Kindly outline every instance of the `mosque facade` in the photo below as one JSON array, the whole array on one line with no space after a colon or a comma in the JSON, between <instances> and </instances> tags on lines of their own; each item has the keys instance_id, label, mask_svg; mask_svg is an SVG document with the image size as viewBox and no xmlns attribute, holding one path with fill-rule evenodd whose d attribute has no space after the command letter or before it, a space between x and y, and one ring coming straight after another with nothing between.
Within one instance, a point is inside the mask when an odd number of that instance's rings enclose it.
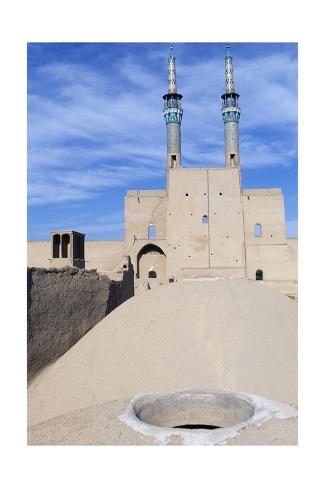
<instances>
[{"instance_id":1,"label":"mosque facade","mask_svg":"<svg viewBox=\"0 0 325 488\"><path fill-rule=\"evenodd\" d=\"M163 97L163 111L167 132L167 189L155 190L129 190L125 197L125 230L124 241L92 241L85 239L83 234L70 230L51 231L51 241L33 241L28 243L28 265L46 267L76 266L96 269L115 279L127 270L132 270L134 274L134 289L136 294L167 283L184 280L238 278L261 281L293 298L297 297L297 257L298 239L286 237L284 198L281 188L242 189L241 177L239 134L238 130L240 118L239 94L235 92L233 59L228 46L225 58L225 93L221 96L222 106L221 110L224 124L225 156L224 167L208 168L187 168L182 166L181 139L181 127L183 112L181 104L182 96L177 90L176 71L176 60L172 47L168 59L168 91Z\"/></svg>"}]
</instances>

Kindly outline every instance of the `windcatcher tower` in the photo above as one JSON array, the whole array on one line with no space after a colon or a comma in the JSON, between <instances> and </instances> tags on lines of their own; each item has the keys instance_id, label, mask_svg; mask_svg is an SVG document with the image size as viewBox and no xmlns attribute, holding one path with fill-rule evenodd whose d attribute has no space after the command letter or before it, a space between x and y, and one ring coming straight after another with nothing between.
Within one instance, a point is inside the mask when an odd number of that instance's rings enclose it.
<instances>
[{"instance_id":1,"label":"windcatcher tower","mask_svg":"<svg viewBox=\"0 0 325 488\"><path fill-rule=\"evenodd\" d=\"M222 113L225 130L225 167L240 167L238 132L238 127L240 116L240 109L238 105L238 100L239 96L235 91L234 86L233 63L229 45L227 45L225 60L225 78L226 92L221 96L222 100Z\"/></svg>"},{"instance_id":2,"label":"windcatcher tower","mask_svg":"<svg viewBox=\"0 0 325 488\"><path fill-rule=\"evenodd\" d=\"M181 124L183 112L181 104L182 95L177 93L176 76L176 59L173 50L173 46L171 46L168 61L168 93L163 96L164 102L164 110L163 112L167 128L167 169L176 168L181 167Z\"/></svg>"}]
</instances>

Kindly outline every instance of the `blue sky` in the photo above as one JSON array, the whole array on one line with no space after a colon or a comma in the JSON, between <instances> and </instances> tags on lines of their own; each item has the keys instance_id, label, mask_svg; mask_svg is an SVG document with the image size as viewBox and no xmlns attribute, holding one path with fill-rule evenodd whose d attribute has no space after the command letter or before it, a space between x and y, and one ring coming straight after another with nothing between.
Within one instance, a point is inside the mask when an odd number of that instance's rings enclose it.
<instances>
[{"instance_id":1,"label":"blue sky","mask_svg":"<svg viewBox=\"0 0 325 488\"><path fill-rule=\"evenodd\" d=\"M123 239L123 215L124 195L128 189L154 189L165 188L166 168L166 128L162 113L163 103L162 96L167 92L167 61L169 43L30 43L28 47L28 240L48 240L50 230L67 228L86 233L86 239ZM234 60L235 89L240 95L241 118L240 123L240 149L243 187L248 188L281 187L284 193L288 236L297 236L297 43L232 43L231 47ZM182 126L182 162L184 167L222 167L224 163L224 140L220 97L224 90L224 61L225 43L176 43L175 47L178 92L183 95L182 105L184 112Z\"/></svg>"}]
</instances>

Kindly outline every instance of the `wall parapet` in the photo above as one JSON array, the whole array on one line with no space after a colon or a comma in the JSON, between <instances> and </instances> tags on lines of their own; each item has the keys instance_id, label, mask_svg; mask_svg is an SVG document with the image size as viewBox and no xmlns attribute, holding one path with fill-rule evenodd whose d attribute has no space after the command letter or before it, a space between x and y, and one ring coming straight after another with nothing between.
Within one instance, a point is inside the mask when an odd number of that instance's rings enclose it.
<instances>
[{"instance_id":1,"label":"wall parapet","mask_svg":"<svg viewBox=\"0 0 325 488\"><path fill-rule=\"evenodd\" d=\"M280 188L258 188L260 189L255 188L253 189L243 189L243 195L247 195L251 196L256 195L260 196L267 195L267 196L272 195L278 195L282 194L282 189Z\"/></svg>"},{"instance_id":2,"label":"wall parapet","mask_svg":"<svg viewBox=\"0 0 325 488\"><path fill-rule=\"evenodd\" d=\"M167 195L167 191L165 190L128 190L127 192L127 196L140 197L166 197Z\"/></svg>"}]
</instances>

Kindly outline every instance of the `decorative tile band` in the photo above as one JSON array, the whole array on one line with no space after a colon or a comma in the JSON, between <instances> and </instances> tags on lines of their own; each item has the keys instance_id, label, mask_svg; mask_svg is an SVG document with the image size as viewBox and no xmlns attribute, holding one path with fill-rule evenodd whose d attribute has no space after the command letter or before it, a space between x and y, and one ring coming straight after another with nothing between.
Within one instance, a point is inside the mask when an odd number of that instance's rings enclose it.
<instances>
[{"instance_id":1,"label":"decorative tile band","mask_svg":"<svg viewBox=\"0 0 325 488\"><path fill-rule=\"evenodd\" d=\"M167 151L170 155L176 153L180 154L181 150L181 137L180 124L178 123L172 123L172 122L167 124Z\"/></svg>"},{"instance_id":2,"label":"decorative tile band","mask_svg":"<svg viewBox=\"0 0 325 488\"><path fill-rule=\"evenodd\" d=\"M174 109L168 109L164 110L164 116L166 123L167 124L174 123L181 124L182 119L183 111L182 109L178 109L172 108Z\"/></svg>"}]
</instances>

